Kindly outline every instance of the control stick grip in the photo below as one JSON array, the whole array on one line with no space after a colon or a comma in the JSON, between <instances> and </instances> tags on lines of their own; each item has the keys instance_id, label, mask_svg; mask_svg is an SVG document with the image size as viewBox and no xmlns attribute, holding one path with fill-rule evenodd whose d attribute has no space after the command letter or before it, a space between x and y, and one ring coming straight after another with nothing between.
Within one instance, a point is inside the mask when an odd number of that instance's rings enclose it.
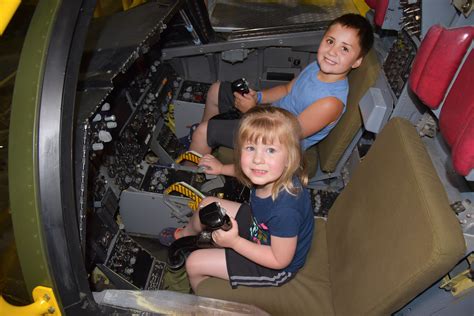
<instances>
[{"instance_id":1,"label":"control stick grip","mask_svg":"<svg viewBox=\"0 0 474 316\"><path fill-rule=\"evenodd\" d=\"M199 215L201 224L205 226L207 230L214 230L218 229L229 230L232 228L231 221L224 208L221 207L219 203L213 202L199 210Z\"/></svg>"}]
</instances>

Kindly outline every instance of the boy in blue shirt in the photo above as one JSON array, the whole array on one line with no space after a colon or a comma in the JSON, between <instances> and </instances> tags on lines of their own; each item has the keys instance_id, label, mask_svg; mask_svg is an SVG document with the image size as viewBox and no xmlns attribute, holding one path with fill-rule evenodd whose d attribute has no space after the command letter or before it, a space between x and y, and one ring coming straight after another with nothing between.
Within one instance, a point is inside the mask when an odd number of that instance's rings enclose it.
<instances>
[{"instance_id":1,"label":"boy in blue shirt","mask_svg":"<svg viewBox=\"0 0 474 316\"><path fill-rule=\"evenodd\" d=\"M302 130L302 146L304 150L324 139L337 123L344 112L349 88L347 76L351 69L359 67L364 57L373 46L373 31L369 22L359 14L346 14L330 22L318 49L317 60L306 67L297 78L286 84L257 92L251 89L247 94L232 93L230 82L215 82L209 90L202 120L194 132L189 150L197 152L207 157L200 163L210 168L205 172L212 174L234 175L234 165L223 165L216 159L209 155L213 148L220 146L233 148L234 135L240 120L240 115L258 104L270 104L287 110L297 116Z\"/></svg>"}]
</instances>

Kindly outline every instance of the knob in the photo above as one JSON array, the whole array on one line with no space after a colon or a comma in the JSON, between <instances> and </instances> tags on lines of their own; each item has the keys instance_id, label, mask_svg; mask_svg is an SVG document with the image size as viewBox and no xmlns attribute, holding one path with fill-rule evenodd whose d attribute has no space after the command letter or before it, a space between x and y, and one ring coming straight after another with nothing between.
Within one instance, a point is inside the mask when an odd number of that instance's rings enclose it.
<instances>
[{"instance_id":1,"label":"knob","mask_svg":"<svg viewBox=\"0 0 474 316\"><path fill-rule=\"evenodd\" d=\"M103 104L101 108L101 111L109 111L111 107L109 103L107 102Z\"/></svg>"},{"instance_id":2,"label":"knob","mask_svg":"<svg viewBox=\"0 0 474 316\"><path fill-rule=\"evenodd\" d=\"M99 140L103 141L101 142L106 142L106 143L111 141L112 139L112 138L111 134L107 131L102 130L98 132L100 133L99 134L98 136Z\"/></svg>"}]
</instances>

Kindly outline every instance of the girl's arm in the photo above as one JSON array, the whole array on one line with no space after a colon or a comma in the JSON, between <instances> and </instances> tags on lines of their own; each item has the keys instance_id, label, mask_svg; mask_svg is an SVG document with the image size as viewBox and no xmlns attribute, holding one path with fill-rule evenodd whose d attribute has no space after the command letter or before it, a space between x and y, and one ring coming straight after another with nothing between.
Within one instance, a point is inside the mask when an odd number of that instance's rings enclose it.
<instances>
[{"instance_id":1,"label":"girl's arm","mask_svg":"<svg viewBox=\"0 0 474 316\"><path fill-rule=\"evenodd\" d=\"M238 235L238 231L237 222L231 217L232 225L232 229L228 231L218 230L214 231L212 235L215 242L222 247L231 248L241 255L258 264L273 269L282 269L288 266L291 262L295 254L297 242L297 236L287 238L271 236L271 246L257 244L243 238Z\"/></svg>"},{"instance_id":2,"label":"girl's arm","mask_svg":"<svg viewBox=\"0 0 474 316\"><path fill-rule=\"evenodd\" d=\"M306 108L303 112L298 115L298 120L302 129L303 139L319 131L331 123L337 120L343 110L344 106L341 100L335 97L326 97L318 100Z\"/></svg>"},{"instance_id":3,"label":"girl's arm","mask_svg":"<svg viewBox=\"0 0 474 316\"><path fill-rule=\"evenodd\" d=\"M210 154L207 154L200 158L199 165L200 166L206 167L205 172L206 174L221 175L219 174L230 176L235 176L235 173L234 164L223 164L216 158Z\"/></svg>"},{"instance_id":4,"label":"girl's arm","mask_svg":"<svg viewBox=\"0 0 474 316\"><path fill-rule=\"evenodd\" d=\"M282 269L288 266L291 262L295 254L297 242L297 237L282 238L282 237L271 236L271 246L257 244L242 238L239 241L233 248L235 251L260 265L273 269Z\"/></svg>"}]
</instances>

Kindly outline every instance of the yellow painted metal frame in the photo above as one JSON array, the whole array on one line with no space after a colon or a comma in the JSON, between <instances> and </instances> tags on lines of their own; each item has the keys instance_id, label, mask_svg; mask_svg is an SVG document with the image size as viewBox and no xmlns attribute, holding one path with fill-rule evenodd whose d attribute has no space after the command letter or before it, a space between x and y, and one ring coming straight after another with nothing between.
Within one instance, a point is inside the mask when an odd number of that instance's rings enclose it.
<instances>
[{"instance_id":1,"label":"yellow painted metal frame","mask_svg":"<svg viewBox=\"0 0 474 316\"><path fill-rule=\"evenodd\" d=\"M199 207L199 204L205 196L195 188L184 182L178 182L169 186L164 192L164 194L169 195L171 192L175 191L182 194L187 197L191 199L192 200L188 202L188 206L194 211L197 211Z\"/></svg>"},{"instance_id":2,"label":"yellow painted metal frame","mask_svg":"<svg viewBox=\"0 0 474 316\"><path fill-rule=\"evenodd\" d=\"M199 162L202 157L202 155L194 151L187 151L179 156L175 161L176 163L180 163L184 160L190 161L194 163L199 164Z\"/></svg>"},{"instance_id":3,"label":"yellow painted metal frame","mask_svg":"<svg viewBox=\"0 0 474 316\"><path fill-rule=\"evenodd\" d=\"M122 5L124 10L127 10L144 3L147 1L145 0L122 0Z\"/></svg>"},{"instance_id":4,"label":"yellow painted metal frame","mask_svg":"<svg viewBox=\"0 0 474 316\"><path fill-rule=\"evenodd\" d=\"M353 0L353 2L355 6L361 15L365 16L366 14L370 9L370 8L366 3L364 0Z\"/></svg>"},{"instance_id":5,"label":"yellow painted metal frame","mask_svg":"<svg viewBox=\"0 0 474 316\"><path fill-rule=\"evenodd\" d=\"M147 2L147 0L123 0L121 1L122 5L121 7L122 8L115 6L115 2L120 3L116 0L98 0L94 11L94 18L96 18L112 14L118 10L122 10L125 11Z\"/></svg>"},{"instance_id":6,"label":"yellow painted metal frame","mask_svg":"<svg viewBox=\"0 0 474 316\"><path fill-rule=\"evenodd\" d=\"M0 315L30 316L43 315L53 315L60 316L61 314L60 310L52 289L45 287L41 286L37 286L33 291L33 295L34 303L24 306L15 306L10 304L4 300L2 296L0 296Z\"/></svg>"},{"instance_id":7,"label":"yellow painted metal frame","mask_svg":"<svg viewBox=\"0 0 474 316\"><path fill-rule=\"evenodd\" d=\"M4 34L3 33L10 21L20 4L21 0L0 0L0 35Z\"/></svg>"}]
</instances>

